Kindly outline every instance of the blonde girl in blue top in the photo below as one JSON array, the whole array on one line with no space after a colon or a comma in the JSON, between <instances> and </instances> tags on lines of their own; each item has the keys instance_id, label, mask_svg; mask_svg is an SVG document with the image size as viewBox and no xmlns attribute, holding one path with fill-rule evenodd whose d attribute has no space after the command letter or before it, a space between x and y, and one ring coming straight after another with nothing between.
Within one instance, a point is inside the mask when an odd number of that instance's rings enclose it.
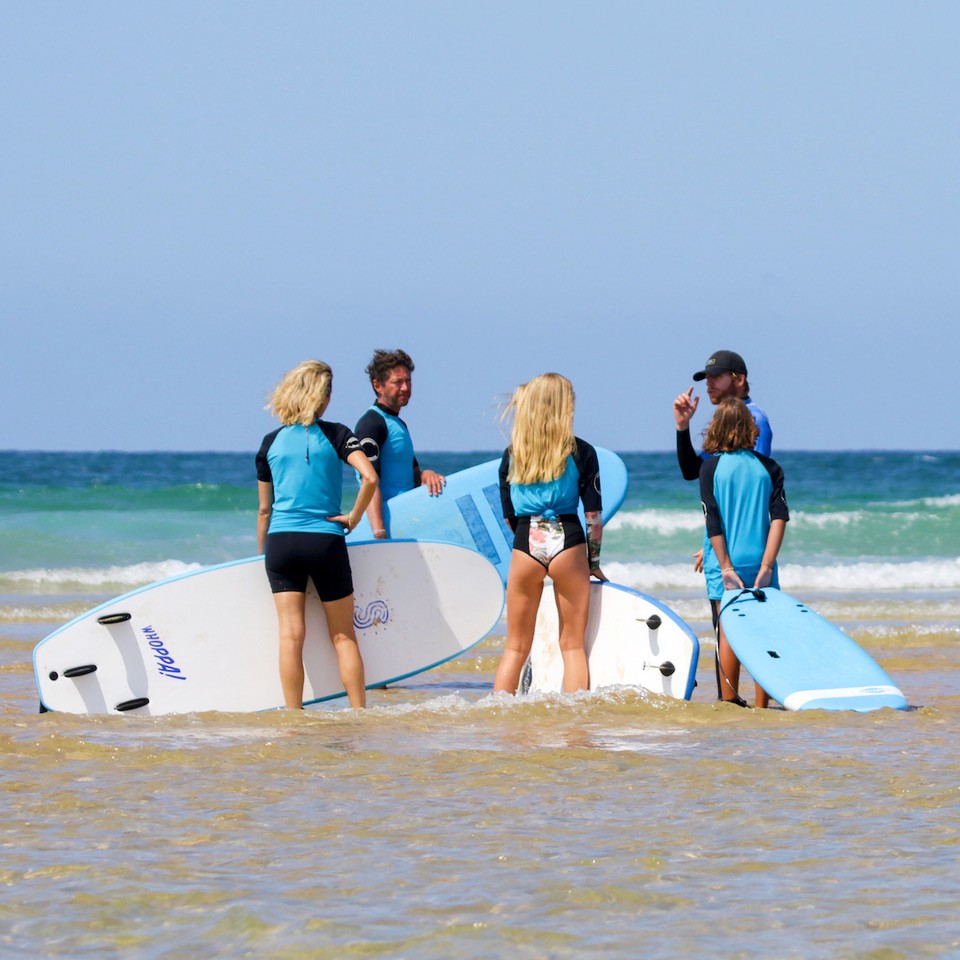
<instances>
[{"instance_id":1,"label":"blonde girl in blue top","mask_svg":"<svg viewBox=\"0 0 960 960\"><path fill-rule=\"evenodd\" d=\"M322 361L308 360L287 373L274 390L266 406L283 424L264 438L256 458L259 498L257 533L278 615L281 683L287 709L301 709L304 683L303 648L305 637L305 607L307 580L312 579L321 601L330 637L337 655L340 676L352 707L366 706L364 669L353 624L354 608L352 576L344 537L359 521L378 487L377 475L352 431L342 424L321 420L332 393L332 369ZM350 513L341 512L343 461L356 469L362 486Z\"/></svg>"},{"instance_id":2,"label":"blonde girl in blue top","mask_svg":"<svg viewBox=\"0 0 960 960\"><path fill-rule=\"evenodd\" d=\"M591 574L605 581L598 562L602 532L602 508L597 457L593 447L573 434L574 394L570 381L556 373L546 373L517 388L504 415L513 417L510 447L505 451L500 470L501 500L505 519L516 533L507 582L507 645L495 675L494 690L516 693L520 675L531 648L545 578L548 574L553 581L560 626L559 642L564 665L563 691L588 689L589 680L584 644L589 607ZM586 534L576 512L582 500L587 527Z\"/></svg>"}]
</instances>

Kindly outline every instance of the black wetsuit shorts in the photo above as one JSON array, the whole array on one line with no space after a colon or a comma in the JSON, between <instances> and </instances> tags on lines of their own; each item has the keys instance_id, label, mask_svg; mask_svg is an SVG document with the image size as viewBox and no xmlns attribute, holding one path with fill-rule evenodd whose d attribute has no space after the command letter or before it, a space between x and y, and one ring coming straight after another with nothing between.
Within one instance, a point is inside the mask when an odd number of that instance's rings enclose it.
<instances>
[{"instance_id":1,"label":"black wetsuit shorts","mask_svg":"<svg viewBox=\"0 0 960 960\"><path fill-rule=\"evenodd\" d=\"M353 585L345 538L338 534L299 532L268 533L265 560L266 571L273 593L290 592L306 592L308 577L312 579L322 602L329 602L342 599L353 593Z\"/></svg>"}]
</instances>

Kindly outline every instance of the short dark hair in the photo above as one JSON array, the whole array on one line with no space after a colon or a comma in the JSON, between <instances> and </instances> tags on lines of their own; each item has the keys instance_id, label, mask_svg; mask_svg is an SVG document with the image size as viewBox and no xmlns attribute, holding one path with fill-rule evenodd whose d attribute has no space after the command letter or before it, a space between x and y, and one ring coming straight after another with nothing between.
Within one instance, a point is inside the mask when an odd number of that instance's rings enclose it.
<instances>
[{"instance_id":1,"label":"short dark hair","mask_svg":"<svg viewBox=\"0 0 960 960\"><path fill-rule=\"evenodd\" d=\"M396 367L403 367L412 373L414 369L414 364L409 354L400 349L390 350L376 349L372 359L366 368L366 372L370 379L371 384L376 380L382 381L386 379L390 371Z\"/></svg>"}]
</instances>

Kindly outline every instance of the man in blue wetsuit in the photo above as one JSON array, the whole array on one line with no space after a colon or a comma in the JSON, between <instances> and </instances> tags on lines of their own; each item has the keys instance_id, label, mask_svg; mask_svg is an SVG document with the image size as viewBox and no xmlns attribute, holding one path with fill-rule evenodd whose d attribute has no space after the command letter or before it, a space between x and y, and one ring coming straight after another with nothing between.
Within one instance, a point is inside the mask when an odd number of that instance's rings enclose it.
<instances>
[{"instance_id":1,"label":"man in blue wetsuit","mask_svg":"<svg viewBox=\"0 0 960 960\"><path fill-rule=\"evenodd\" d=\"M714 406L727 397L734 397L743 401L756 422L759 432L754 449L763 456L771 457L772 431L766 415L751 399L746 365L741 355L731 350L718 350L709 357L703 369L694 373L692 379L696 382L706 380L709 399ZM703 452L697 453L693 445L690 432L690 422L699 404L699 397L695 396L692 386L674 400L673 405L677 433L676 446L678 463L684 480L695 480L699 478L701 465L710 455ZM709 537L705 535L703 546L694 556L696 572L704 571L704 558L713 559L713 552ZM714 629L718 626L718 603L711 601ZM717 678L719 695L721 691L718 660Z\"/></svg>"},{"instance_id":2,"label":"man in blue wetsuit","mask_svg":"<svg viewBox=\"0 0 960 960\"><path fill-rule=\"evenodd\" d=\"M432 470L422 470L418 463L408 428L398 413L408 404L412 391L413 361L404 350L385 351L377 349L366 370L376 395L376 401L358 420L355 430L363 451L374 467L380 479L379 487L366 511L375 538L385 539L390 536L388 499L424 484L432 497L441 494L446 481L445 477Z\"/></svg>"}]
</instances>

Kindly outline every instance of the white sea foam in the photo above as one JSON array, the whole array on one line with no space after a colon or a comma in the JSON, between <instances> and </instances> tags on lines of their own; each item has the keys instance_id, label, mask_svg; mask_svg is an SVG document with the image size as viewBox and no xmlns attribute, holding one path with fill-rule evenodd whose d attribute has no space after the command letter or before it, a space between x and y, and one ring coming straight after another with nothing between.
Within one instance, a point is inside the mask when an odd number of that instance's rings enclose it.
<instances>
[{"instance_id":1,"label":"white sea foam","mask_svg":"<svg viewBox=\"0 0 960 960\"><path fill-rule=\"evenodd\" d=\"M605 524L604 529L609 531L626 530L639 530L651 532L666 536L679 532L698 531L703 530L703 516L700 510L634 510L618 513Z\"/></svg>"},{"instance_id":2,"label":"white sea foam","mask_svg":"<svg viewBox=\"0 0 960 960\"><path fill-rule=\"evenodd\" d=\"M960 559L936 559L898 563L884 562L856 562L815 565L781 564L780 569L780 584L786 590L793 593L805 590L889 592L894 591L944 591L960 589ZM604 572L611 580L648 593L665 590L703 589L703 576L695 573L690 563L675 564L623 563L610 562L602 564Z\"/></svg>"},{"instance_id":3,"label":"white sea foam","mask_svg":"<svg viewBox=\"0 0 960 960\"><path fill-rule=\"evenodd\" d=\"M200 564L171 560L157 562L101 568L46 568L12 571L0 573L0 583L14 586L31 587L55 586L59 588L80 588L93 589L110 586L134 587L201 569Z\"/></svg>"},{"instance_id":4,"label":"white sea foam","mask_svg":"<svg viewBox=\"0 0 960 960\"><path fill-rule=\"evenodd\" d=\"M791 523L795 526L809 526L819 529L823 529L831 527L848 527L863 519L866 514L862 511L849 511L819 514L802 511L791 511Z\"/></svg>"},{"instance_id":5,"label":"white sea foam","mask_svg":"<svg viewBox=\"0 0 960 960\"><path fill-rule=\"evenodd\" d=\"M921 501L924 505L934 507L960 507L960 494L955 494L936 497L925 498Z\"/></svg>"},{"instance_id":6,"label":"white sea foam","mask_svg":"<svg viewBox=\"0 0 960 960\"><path fill-rule=\"evenodd\" d=\"M947 496L893 505L901 508L896 512L879 513L860 509L823 512L797 510L791 511L791 528L811 528L817 530L850 529L869 522L897 525L905 525L930 519L931 514L921 508L930 508L960 505L960 497ZM650 509L623 511L619 512L605 524L605 530L612 532L626 532L639 531L665 537L692 532L703 534L703 512L698 509Z\"/></svg>"}]
</instances>

